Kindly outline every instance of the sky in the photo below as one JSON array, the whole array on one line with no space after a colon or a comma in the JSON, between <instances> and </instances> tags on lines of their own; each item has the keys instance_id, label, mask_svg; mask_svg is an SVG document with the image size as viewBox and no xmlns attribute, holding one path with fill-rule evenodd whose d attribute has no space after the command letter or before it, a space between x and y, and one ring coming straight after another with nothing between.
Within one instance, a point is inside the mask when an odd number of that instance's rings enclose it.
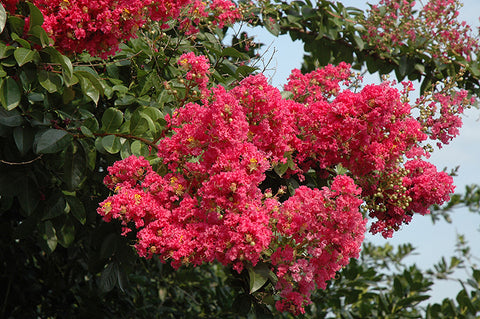
<instances>
[{"instance_id":1,"label":"sky","mask_svg":"<svg viewBox=\"0 0 480 319\"><path fill-rule=\"evenodd\" d=\"M457 209L451 215L453 222L449 224L443 221L432 224L430 216L414 216L413 221L395 233L393 238L386 240L380 235L367 234L366 240L378 244L388 243L395 245L406 243L412 243L416 248L416 255L409 257L404 261L408 264L414 263L422 269L432 268L443 257L450 258L454 253L457 234L464 234L470 245L472 254L480 257L480 214L470 212L466 209ZM439 170L447 166L448 170L460 165L458 176L454 177L457 192L463 192L466 185L480 183L480 169L479 165L480 153L480 109L471 109L466 112L463 118L463 125L460 135L449 144L442 149L435 151L429 161L435 164ZM265 62L270 61L265 73L275 87L281 89L292 69L300 68L303 55L303 45L300 41L292 42L288 36L274 37L264 30L256 29L248 32L250 36L255 35L255 40L264 43L263 58ZM442 281L436 284L431 292L432 297L428 302L438 302L447 297L454 298L460 289L458 282L448 282ZM476 0L464 0L464 6L460 11L460 19L465 21L474 28L479 27L480 1ZM342 4L363 9L368 8L366 1L346 0ZM364 84L373 83L378 83L378 75L364 77ZM456 273L459 277L464 278L465 272Z\"/></svg>"}]
</instances>

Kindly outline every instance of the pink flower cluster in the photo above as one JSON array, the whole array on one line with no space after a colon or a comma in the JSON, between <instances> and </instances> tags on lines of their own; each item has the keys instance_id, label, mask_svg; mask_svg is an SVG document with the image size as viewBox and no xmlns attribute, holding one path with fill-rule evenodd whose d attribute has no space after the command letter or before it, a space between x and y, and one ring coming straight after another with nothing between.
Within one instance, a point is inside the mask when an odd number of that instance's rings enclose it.
<instances>
[{"instance_id":1,"label":"pink flower cluster","mask_svg":"<svg viewBox=\"0 0 480 319\"><path fill-rule=\"evenodd\" d=\"M366 20L360 22L366 27L367 33L363 38L382 51L392 52L395 48L408 45L418 47L434 58L446 59L453 54L461 56L468 61L479 51L480 47L477 40L472 34L472 29L463 21L461 22L457 20L461 4L460 0L431 0L419 9L415 7L416 1L398 0L381 0L378 5L373 5Z\"/></svg>"},{"instance_id":2,"label":"pink flower cluster","mask_svg":"<svg viewBox=\"0 0 480 319\"><path fill-rule=\"evenodd\" d=\"M198 0L194 0L187 13L180 24L180 28L188 35L197 33L201 25L207 25L210 23L215 26L222 28L227 25L230 25L241 19L242 17L238 8L234 3L228 0L215 0L207 2Z\"/></svg>"},{"instance_id":3,"label":"pink flower cluster","mask_svg":"<svg viewBox=\"0 0 480 319\"><path fill-rule=\"evenodd\" d=\"M325 289L327 281L334 277L336 272L349 263L350 258L357 258L364 238L366 220L362 218L359 208L363 201L358 197L362 192L350 177L341 175L334 178L331 188L311 189L305 186L300 186L292 197L285 201L282 206L273 216L276 223L276 231L284 238L284 242L280 244L271 257L271 263L277 269L276 273L278 280L276 287L280 292L281 300L277 301L276 308L281 311L289 311L295 314L303 311L304 306L308 304L310 295L316 284L318 288Z\"/></svg>"},{"instance_id":4,"label":"pink flower cluster","mask_svg":"<svg viewBox=\"0 0 480 319\"><path fill-rule=\"evenodd\" d=\"M118 218L124 226L124 233L135 230L139 255L149 258L155 255L177 267L186 264L198 265L215 260L240 272L246 266L254 266L260 262L269 264L279 280L274 283L280 297L276 305L279 310L301 313L310 301L311 291L317 287L322 288L349 259L357 257L363 240L366 220L362 216L361 209L376 220L370 230L389 236L403 223L408 223L415 212L425 214L431 204L442 204L453 190L452 178L420 159L425 153L419 144L428 137L421 124L410 113L410 105L402 100L401 94L388 83L367 86L357 93L341 89L339 84L349 80L351 72L347 63L304 75L295 70L285 88L292 90L294 99L288 100L261 75L247 77L231 90L218 86L206 91L202 103L188 103L166 118L171 133L158 144L158 153L165 173L159 174L142 158L130 157L116 163L110 168L104 183L115 192L101 204L97 211L108 221ZM206 60L188 53L178 62L190 71L205 74ZM302 185L289 195L285 193L288 181L293 179ZM315 183L331 187L314 187ZM198 60L199 70L193 70ZM410 159L402 166L403 159Z\"/></svg>"},{"instance_id":5,"label":"pink flower cluster","mask_svg":"<svg viewBox=\"0 0 480 319\"><path fill-rule=\"evenodd\" d=\"M210 64L207 57L202 55L196 56L193 52L189 52L181 55L178 60L178 65L187 72L185 78L190 82L186 86L188 87L193 86L197 86L202 91L206 90L209 79L208 79Z\"/></svg>"},{"instance_id":6,"label":"pink flower cluster","mask_svg":"<svg viewBox=\"0 0 480 319\"><path fill-rule=\"evenodd\" d=\"M462 90L453 93L452 90L443 90L433 94L428 103L422 101L426 98L423 96L418 99L416 104L420 106L420 115L418 119L432 140L438 140L437 145L440 149L443 144L449 144L450 141L459 134L459 130L462 125L462 121L459 115L463 113L465 106L471 105L475 102L475 98L473 97L468 98L468 91Z\"/></svg>"},{"instance_id":7,"label":"pink flower cluster","mask_svg":"<svg viewBox=\"0 0 480 319\"><path fill-rule=\"evenodd\" d=\"M64 53L80 53L87 50L92 56L98 56L105 58L117 52L120 43L135 37L137 30L142 27L147 20L166 22L171 19L178 19L182 21L182 25L190 25L195 31L201 17L209 18L213 24L221 27L232 23L241 18L239 11L235 4L227 0L215 0L210 3L207 10L207 2L187 0L101 0L97 1L81 0L33 0L32 2L40 9L44 16L44 22L43 26L48 33L55 41L55 45ZM4 0L0 2L11 12L14 13L19 0ZM193 16L184 14L196 12ZM187 32L193 33L191 27Z\"/></svg>"},{"instance_id":8,"label":"pink flower cluster","mask_svg":"<svg viewBox=\"0 0 480 319\"><path fill-rule=\"evenodd\" d=\"M300 70L294 69L288 79L288 83L285 85L284 89L293 93L295 101L302 101L305 103L312 103L318 100L325 101L332 97L337 96L340 91L340 84L348 85L353 75L350 69L350 65L342 61L338 66L328 65L326 67L317 69L307 74L302 74Z\"/></svg>"}]
</instances>

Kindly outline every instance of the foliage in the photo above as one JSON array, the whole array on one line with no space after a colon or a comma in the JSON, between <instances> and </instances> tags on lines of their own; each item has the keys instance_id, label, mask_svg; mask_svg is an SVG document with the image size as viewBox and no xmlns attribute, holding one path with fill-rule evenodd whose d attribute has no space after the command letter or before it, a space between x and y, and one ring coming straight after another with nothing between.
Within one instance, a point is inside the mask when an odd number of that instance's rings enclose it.
<instances>
[{"instance_id":1,"label":"foliage","mask_svg":"<svg viewBox=\"0 0 480 319\"><path fill-rule=\"evenodd\" d=\"M469 26L457 20L461 1L427 1L418 11L414 1L382 1L377 5L371 5L371 9L366 12L353 7L346 7L343 3L325 0L315 1L274 1L261 1L258 9L252 11L255 15L252 22L263 26L274 35L287 34L294 40L300 40L305 44L304 49L306 53L304 57L303 71L310 71L319 66L344 62L352 63L354 68L360 69L365 66L369 73L389 74L394 72L399 82L405 79L421 81L421 94L437 82L455 75L462 69L466 70L464 76L457 81L458 86L479 95L479 77L477 37ZM456 45L462 46L461 52Z\"/></svg>"},{"instance_id":2,"label":"foliage","mask_svg":"<svg viewBox=\"0 0 480 319\"><path fill-rule=\"evenodd\" d=\"M102 183L108 166L131 155L144 156L157 169L162 168L156 153L158 141L167 137L168 120L177 108L192 102L201 103L203 89L191 67L182 66L182 55L190 53L208 58L210 82L229 90L254 71L255 45L246 34L236 34L231 46L225 44L230 16L220 18L224 1L208 9L198 3L196 9L175 10L176 20L156 19L142 26L134 38L120 44L121 51L109 58L99 58L80 51L66 57L72 51L58 46L61 37L43 29L48 14L40 4L45 2L2 1L10 12L0 9L0 148L0 261L0 280L2 287L0 317L91 317L150 318L154 316L170 318L215 317L227 318L248 317L271 317L273 309L270 291L266 289L266 271L262 266L249 268L239 273L215 263L176 269L155 259L139 259L131 245L136 239L133 233L123 238L120 224L104 223L96 212L99 203L111 194ZM274 34L287 33L306 42L305 72L317 66L346 61L358 66L366 65L369 72L387 73L394 70L398 78L423 79L423 90L434 92L429 83L449 77L455 78L453 84L478 94L478 68L476 62L454 54L441 61L427 54L411 43L391 52L384 52L363 38L358 22L368 20L361 11L327 1L286 3L261 1L257 4L239 6L245 20L262 25ZM434 279L445 277L456 267L463 266L470 258L468 254L452 258L450 263L442 262L431 272L424 273L414 266L406 267L401 260L413 249L408 245L393 253L391 248L366 245L359 260L352 260L325 288L312 294L313 304L305 308L306 317L424 317L474 317L479 311L480 276L478 270L471 268L470 277L455 299L421 309L418 303L426 299ZM475 206L473 191L466 195L465 202ZM288 167L279 166L274 170L282 176ZM466 69L463 78L453 77L461 68ZM196 13L199 20L189 19ZM292 316L274 312L276 316Z\"/></svg>"}]
</instances>

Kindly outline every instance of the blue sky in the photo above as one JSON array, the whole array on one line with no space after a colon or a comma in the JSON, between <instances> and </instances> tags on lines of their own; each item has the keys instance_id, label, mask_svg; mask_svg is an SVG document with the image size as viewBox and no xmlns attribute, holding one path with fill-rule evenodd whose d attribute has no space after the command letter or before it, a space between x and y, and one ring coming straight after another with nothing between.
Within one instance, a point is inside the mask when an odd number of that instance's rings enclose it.
<instances>
[{"instance_id":1,"label":"blue sky","mask_svg":"<svg viewBox=\"0 0 480 319\"><path fill-rule=\"evenodd\" d=\"M414 216L413 221L396 233L392 239L386 240L379 235L367 235L366 239L380 245L388 242L392 244L411 243L417 248L417 254L407 259L407 263L415 263L423 269L430 268L444 256L448 258L453 255L457 234L464 234L470 244L472 253L480 257L480 214L469 213L467 209L458 209L452 215L453 223L439 222L433 225L429 216ZM463 119L464 123L460 135L449 145L440 150L436 150L430 159L440 170L445 167L452 168L460 165L459 175L454 178L457 192L462 192L467 184L480 183L480 109L468 110ZM280 89L293 68L300 68L303 55L303 48L300 42L292 42L288 36L277 38L262 30L256 29L248 33L256 36L256 40L265 44L264 51L264 61L270 61L265 74L269 77L272 84ZM464 6L460 12L460 19L477 28L480 24L478 19L480 14L480 0L464 0ZM446 297L454 297L459 289L459 284L455 282L442 282L436 284L432 293L432 301L439 301ZM363 9L367 8L366 2L355 0L351 1L345 0L342 4ZM364 84L378 82L378 76L365 77ZM462 277L462 272L457 274Z\"/></svg>"}]
</instances>

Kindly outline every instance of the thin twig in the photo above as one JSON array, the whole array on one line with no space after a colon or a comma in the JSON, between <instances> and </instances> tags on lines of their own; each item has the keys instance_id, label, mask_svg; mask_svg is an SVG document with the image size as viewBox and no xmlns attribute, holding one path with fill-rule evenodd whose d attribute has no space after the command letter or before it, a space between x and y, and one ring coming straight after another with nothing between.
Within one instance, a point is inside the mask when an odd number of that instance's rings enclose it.
<instances>
[{"instance_id":1,"label":"thin twig","mask_svg":"<svg viewBox=\"0 0 480 319\"><path fill-rule=\"evenodd\" d=\"M40 154L37 158L27 161L23 162L11 162L3 160L0 159L0 162L4 164L11 165L25 165L30 164L40 159L43 155L44 154Z\"/></svg>"}]
</instances>

